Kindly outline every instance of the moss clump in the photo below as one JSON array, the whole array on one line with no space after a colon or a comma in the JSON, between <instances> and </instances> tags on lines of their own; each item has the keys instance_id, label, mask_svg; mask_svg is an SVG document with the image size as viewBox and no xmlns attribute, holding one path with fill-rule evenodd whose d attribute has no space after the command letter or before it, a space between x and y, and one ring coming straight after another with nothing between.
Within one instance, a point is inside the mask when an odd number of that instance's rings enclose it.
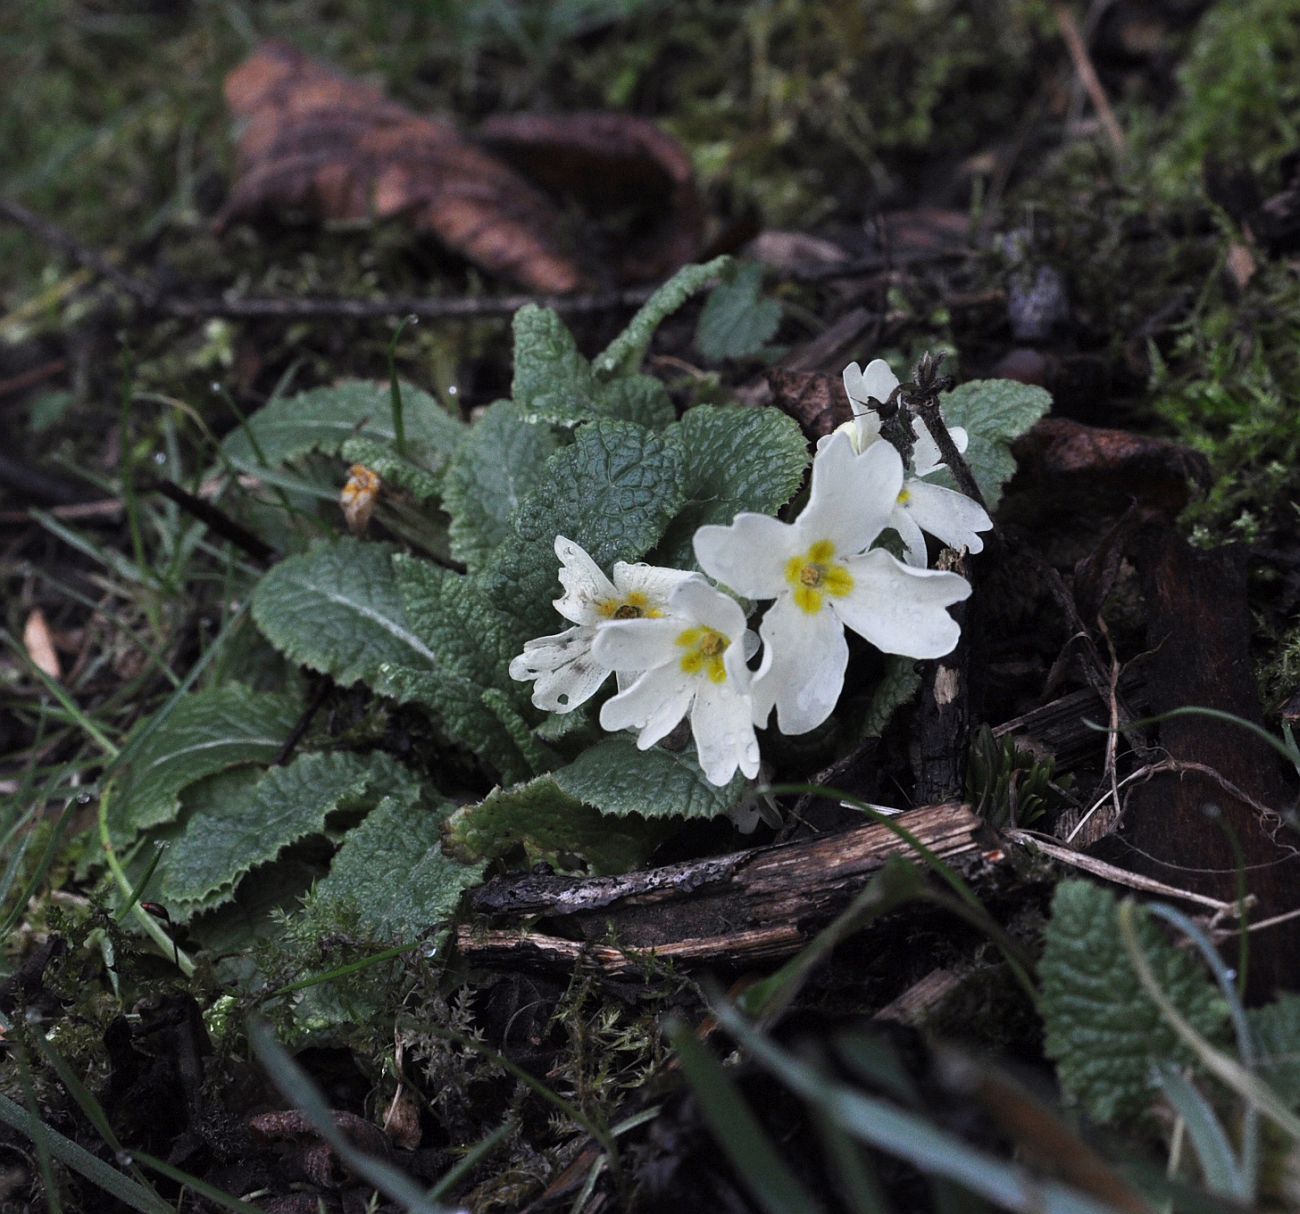
<instances>
[{"instance_id":1,"label":"moss clump","mask_svg":"<svg viewBox=\"0 0 1300 1214\"><path fill-rule=\"evenodd\" d=\"M1163 143L1156 157L1155 180L1174 194L1185 190L1189 179L1198 180L1207 155L1251 164L1257 170L1268 168L1300 141L1300 0L1243 0L1239 3L1214 5L1198 24L1186 59L1178 75L1182 96L1161 125Z\"/></svg>"}]
</instances>

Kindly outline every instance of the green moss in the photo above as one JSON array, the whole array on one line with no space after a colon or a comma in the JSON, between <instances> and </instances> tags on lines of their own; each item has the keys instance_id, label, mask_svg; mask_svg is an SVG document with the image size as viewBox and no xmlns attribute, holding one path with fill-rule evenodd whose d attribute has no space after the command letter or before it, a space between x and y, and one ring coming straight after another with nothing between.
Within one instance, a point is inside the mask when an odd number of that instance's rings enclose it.
<instances>
[{"instance_id":1,"label":"green moss","mask_svg":"<svg viewBox=\"0 0 1300 1214\"><path fill-rule=\"evenodd\" d=\"M1257 170L1271 169L1277 159L1300 143L1300 127L1295 119L1300 105L1300 0L1243 0L1237 3L1219 3L1208 11L1197 27L1186 59L1178 75L1182 95L1162 126L1169 139L1157 155L1156 179L1174 193L1185 189L1189 181L1198 181L1206 156L1252 164Z\"/></svg>"},{"instance_id":2,"label":"green moss","mask_svg":"<svg viewBox=\"0 0 1300 1214\"><path fill-rule=\"evenodd\" d=\"M1184 441L1209 457L1214 478L1206 497L1189 508L1185 519L1203 543L1237 539L1254 543L1277 528L1293 528L1295 519L1286 506L1300 494L1300 427L1296 426L1294 402L1300 398L1300 291L1287 267L1265 264L1239 298L1233 298L1224 273L1215 274L1205 285L1202 306L1186 321L1166 354L1154 354L1151 387L1155 408Z\"/></svg>"}]
</instances>

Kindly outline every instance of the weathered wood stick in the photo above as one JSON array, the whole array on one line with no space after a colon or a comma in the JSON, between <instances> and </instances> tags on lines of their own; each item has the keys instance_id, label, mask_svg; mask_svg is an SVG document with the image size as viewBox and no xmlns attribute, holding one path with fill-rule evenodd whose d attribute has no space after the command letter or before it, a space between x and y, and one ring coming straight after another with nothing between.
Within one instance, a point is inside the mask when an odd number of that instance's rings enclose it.
<instances>
[{"instance_id":1,"label":"weathered wood stick","mask_svg":"<svg viewBox=\"0 0 1300 1214\"><path fill-rule=\"evenodd\" d=\"M606 878L579 879L533 874L494 879L472 896L471 909L487 919L458 929L457 948L470 964L525 966L569 970L581 959L612 976L638 973L650 957L690 966L702 964L748 965L793 955L858 892L891 856L917 856L914 848L887 825L873 823L834 834ZM965 805L954 802L917 808L893 820L943 861L969 874L1001 865L1004 857L996 835ZM517 926L520 919L539 920L534 927Z\"/></svg>"}]
</instances>

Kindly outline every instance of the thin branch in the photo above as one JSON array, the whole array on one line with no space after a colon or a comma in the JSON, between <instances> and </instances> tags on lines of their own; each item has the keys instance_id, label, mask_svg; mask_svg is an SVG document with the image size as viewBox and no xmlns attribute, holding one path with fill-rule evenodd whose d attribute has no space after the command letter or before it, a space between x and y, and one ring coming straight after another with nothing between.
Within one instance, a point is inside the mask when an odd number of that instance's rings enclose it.
<instances>
[{"instance_id":1,"label":"thin branch","mask_svg":"<svg viewBox=\"0 0 1300 1214\"><path fill-rule=\"evenodd\" d=\"M217 317L240 319L373 319L411 315L424 319L471 319L510 316L528 304L539 304L566 315L585 314L639 307L656 291L658 283L581 295L543 296L524 294L484 297L444 297L394 296L382 298L308 298L285 296L194 295L162 287L149 279L125 273L102 253L84 244L65 230L11 200L0 198L0 219L11 221L118 288L148 312L186 319ZM965 259L974 252L966 247L941 250L920 250L904 255L875 254L830 266L807 266L775 274L779 279L813 284L875 272L899 264L922 264Z\"/></svg>"},{"instance_id":2,"label":"thin branch","mask_svg":"<svg viewBox=\"0 0 1300 1214\"><path fill-rule=\"evenodd\" d=\"M82 243L66 231L12 200L0 198L0 216L22 227L44 242L65 252L72 260L110 282L148 308L156 306L158 292L153 286L121 271L107 257Z\"/></svg>"},{"instance_id":3,"label":"thin branch","mask_svg":"<svg viewBox=\"0 0 1300 1214\"><path fill-rule=\"evenodd\" d=\"M1147 893L1185 900L1222 914L1235 916L1238 904L1234 901L1226 902L1201 894L1174 886L1118 867L1084 853L1062 845L1049 836L1018 828L1012 828L1002 832L1008 840L1022 846L1030 846L1057 861L1112 883L1126 886Z\"/></svg>"},{"instance_id":4,"label":"thin branch","mask_svg":"<svg viewBox=\"0 0 1300 1214\"><path fill-rule=\"evenodd\" d=\"M1056 20L1075 70L1089 97L1101 123L1116 152L1123 157L1127 152L1127 142L1099 78L1073 15L1064 3L1057 3L1055 7Z\"/></svg>"}]
</instances>

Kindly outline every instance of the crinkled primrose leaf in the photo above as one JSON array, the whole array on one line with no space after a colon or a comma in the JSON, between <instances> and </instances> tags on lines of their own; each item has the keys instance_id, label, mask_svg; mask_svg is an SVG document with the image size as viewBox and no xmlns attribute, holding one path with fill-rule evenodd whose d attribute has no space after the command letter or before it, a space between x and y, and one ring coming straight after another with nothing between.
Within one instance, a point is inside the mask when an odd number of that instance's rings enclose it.
<instances>
[{"instance_id":1,"label":"crinkled primrose leaf","mask_svg":"<svg viewBox=\"0 0 1300 1214\"><path fill-rule=\"evenodd\" d=\"M943 416L948 426L965 428L970 438L964 456L991 512L995 509L1005 484L1015 472L1015 461L1010 449L1012 442L1023 434L1051 408L1051 395L1043 388L1003 379L966 381L943 396L940 401ZM956 487L948 469L941 469L930 478L933 483L948 488Z\"/></svg>"},{"instance_id":2,"label":"crinkled primrose leaf","mask_svg":"<svg viewBox=\"0 0 1300 1214\"><path fill-rule=\"evenodd\" d=\"M685 454L678 439L628 422L604 420L580 426L572 444L557 451L547 462L542 482L522 503L512 519L513 537L499 547L483 571L484 587L493 603L516 622L510 657L521 649L525 641L546 630L546 621L556 618L550 606L558 588L554 545L557 534L579 543L602 568L610 569L616 560L637 561L657 543L668 523L683 505Z\"/></svg>"},{"instance_id":3,"label":"crinkled primrose leaf","mask_svg":"<svg viewBox=\"0 0 1300 1214\"><path fill-rule=\"evenodd\" d=\"M1300 994L1284 993L1275 1002L1262 1007L1250 1009L1247 1014L1260 1057L1256 1073L1294 1110L1300 1110Z\"/></svg>"},{"instance_id":4,"label":"crinkled primrose leaf","mask_svg":"<svg viewBox=\"0 0 1300 1214\"><path fill-rule=\"evenodd\" d=\"M179 701L163 723L152 730L130 760L127 780L118 796L110 804L110 827L117 842L129 839L138 831L170 821L180 808L180 791L209 775L239 764L271 761L278 754L302 710L296 697L255 692L237 683L194 693Z\"/></svg>"},{"instance_id":5,"label":"crinkled primrose leaf","mask_svg":"<svg viewBox=\"0 0 1300 1214\"><path fill-rule=\"evenodd\" d=\"M317 908L345 905L356 914L359 927L380 937L406 940L444 922L452 915L462 892L481 878L483 865L459 863L441 850L441 826L451 809L450 802L430 803L426 798L405 789L385 797L360 825L349 831L331 864L329 874L315 885L310 898Z\"/></svg>"},{"instance_id":6,"label":"crinkled primrose leaf","mask_svg":"<svg viewBox=\"0 0 1300 1214\"><path fill-rule=\"evenodd\" d=\"M547 460L558 446L549 427L525 423L519 405L500 400L489 407L471 429L468 437L452 460L445 477L444 507L451 516L450 533L452 553L472 571L480 567L511 531L510 521L524 499L545 480Z\"/></svg>"},{"instance_id":7,"label":"crinkled primrose leaf","mask_svg":"<svg viewBox=\"0 0 1300 1214\"><path fill-rule=\"evenodd\" d=\"M626 420L657 428L673 420L674 410L665 388L658 380L633 373L635 368L629 367L626 374L609 382L599 378L579 351L573 336L556 312L530 304L516 313L513 324L515 341L512 395L522 417L529 422L569 426L602 417Z\"/></svg>"},{"instance_id":8,"label":"crinkled primrose leaf","mask_svg":"<svg viewBox=\"0 0 1300 1214\"><path fill-rule=\"evenodd\" d=\"M534 772L533 766L515 743L499 713L483 700L487 690L498 690L526 721L535 720L536 714L528 702L527 689L509 677L508 667L517 643L515 622L498 610L493 597L479 576L461 576L410 555L400 554L392 561L406 618L436 656L436 670L418 668L402 670L397 662L383 668L384 683L401 693L399 698L418 700L436 712L454 741L487 762L503 779L519 779Z\"/></svg>"},{"instance_id":9,"label":"crinkled primrose leaf","mask_svg":"<svg viewBox=\"0 0 1300 1214\"><path fill-rule=\"evenodd\" d=\"M704 524L728 524L742 510L771 515L787 503L798 489L808 464L807 443L794 420L779 410L701 405L687 411L666 433L678 440L685 453L684 489L686 501L668 529L655 554L660 563L686 569L697 568L692 544L695 531Z\"/></svg>"},{"instance_id":10,"label":"crinkled primrose leaf","mask_svg":"<svg viewBox=\"0 0 1300 1214\"><path fill-rule=\"evenodd\" d=\"M253 597L253 617L268 640L294 661L328 674L344 686L361 680L377 692L405 701L416 697L409 686L389 677L390 669L409 668L430 674L439 662L421 630L407 616L389 546L346 539L316 545L307 553L289 557L272 568L258 584Z\"/></svg>"},{"instance_id":11,"label":"crinkled primrose leaf","mask_svg":"<svg viewBox=\"0 0 1300 1214\"><path fill-rule=\"evenodd\" d=\"M528 782L494 790L479 803L456 810L445 822L443 837L446 848L453 857L466 863L508 855L513 850L521 847L531 863L544 862L559 870L572 871L584 865L596 875L625 872L647 858L671 827L637 817L609 818L563 790L552 775L544 775Z\"/></svg>"},{"instance_id":12,"label":"crinkled primrose leaf","mask_svg":"<svg viewBox=\"0 0 1300 1214\"><path fill-rule=\"evenodd\" d=\"M715 362L730 358L745 358L757 354L775 334L781 322L782 310L780 302L762 297L763 267L754 261L735 266L711 293L701 312L695 334L695 345L705 359Z\"/></svg>"},{"instance_id":13,"label":"crinkled primrose leaf","mask_svg":"<svg viewBox=\"0 0 1300 1214\"><path fill-rule=\"evenodd\" d=\"M638 815L649 818L707 819L721 816L736 807L744 796L749 782L739 773L723 786L715 786L707 780L692 751L671 751L659 746L640 752L632 738L624 735L609 736L580 754L570 765L551 773L560 790L605 814L617 816Z\"/></svg>"},{"instance_id":14,"label":"crinkled primrose leaf","mask_svg":"<svg viewBox=\"0 0 1300 1214\"><path fill-rule=\"evenodd\" d=\"M632 371L640 366L652 338L663 320L676 311L693 295L702 290L725 273L733 259L724 255L705 263L684 266L659 288L636 313L623 332L594 361L596 374L607 378Z\"/></svg>"},{"instance_id":15,"label":"crinkled primrose leaf","mask_svg":"<svg viewBox=\"0 0 1300 1214\"><path fill-rule=\"evenodd\" d=\"M272 768L263 775L246 795L224 798L190 814L166 856L158 897L166 903L213 904L212 895L226 891L223 901L233 894L235 884L248 871L275 858L287 844L323 830L327 817L336 810L368 808L383 796L416 789L415 777L387 756L378 753L364 756L347 753L304 754L285 767Z\"/></svg>"},{"instance_id":16,"label":"crinkled primrose leaf","mask_svg":"<svg viewBox=\"0 0 1300 1214\"><path fill-rule=\"evenodd\" d=\"M369 381L347 381L271 401L225 438L222 445L227 457L237 464L252 468L260 467L263 459L273 467L313 451L337 455L347 439L364 438L391 447L395 440L389 384ZM408 456L431 471L440 472L464 438L468 428L448 413L434 397L410 384L401 384L404 424Z\"/></svg>"},{"instance_id":17,"label":"crinkled primrose leaf","mask_svg":"<svg viewBox=\"0 0 1300 1214\"><path fill-rule=\"evenodd\" d=\"M352 438L343 443L340 452L341 458L351 463L360 463L374 472L388 489L395 488L403 491L421 502L437 501L443 494L442 476L411 460L397 455L391 444L364 438Z\"/></svg>"},{"instance_id":18,"label":"crinkled primrose leaf","mask_svg":"<svg viewBox=\"0 0 1300 1214\"><path fill-rule=\"evenodd\" d=\"M1129 1121L1149 1107L1156 1090L1153 1071L1157 1063L1190 1064L1192 1057L1142 988L1122 945L1115 897L1110 891L1085 881L1064 881L1056 888L1040 971L1047 1054L1057 1062L1061 1087L1098 1122ZM1217 988L1196 957L1173 946L1147 914L1138 917L1140 943L1161 988L1198 1033L1215 1040L1221 1037L1227 1021L1227 1008Z\"/></svg>"}]
</instances>

